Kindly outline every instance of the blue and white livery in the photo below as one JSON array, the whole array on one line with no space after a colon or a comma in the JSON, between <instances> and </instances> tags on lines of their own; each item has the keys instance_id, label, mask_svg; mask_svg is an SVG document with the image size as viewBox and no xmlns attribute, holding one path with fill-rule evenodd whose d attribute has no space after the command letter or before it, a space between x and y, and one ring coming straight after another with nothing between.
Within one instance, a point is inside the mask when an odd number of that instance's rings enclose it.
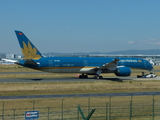
<instances>
[{"instance_id":1,"label":"blue and white livery","mask_svg":"<svg viewBox=\"0 0 160 120\"><path fill-rule=\"evenodd\" d=\"M16 63L22 66L30 68L47 72L60 73L78 73L82 74L78 77L81 78L88 78L88 75L93 75L98 79L103 77L99 75L102 73L114 73L118 76L130 76L132 72L133 71L137 70L142 72L147 71L151 71L154 67L146 60L138 58L115 58L95 57L43 57L41 53L39 51L24 34L23 32L19 31L15 31L17 37L19 42L22 53L24 55L24 59Z\"/></svg>"}]
</instances>

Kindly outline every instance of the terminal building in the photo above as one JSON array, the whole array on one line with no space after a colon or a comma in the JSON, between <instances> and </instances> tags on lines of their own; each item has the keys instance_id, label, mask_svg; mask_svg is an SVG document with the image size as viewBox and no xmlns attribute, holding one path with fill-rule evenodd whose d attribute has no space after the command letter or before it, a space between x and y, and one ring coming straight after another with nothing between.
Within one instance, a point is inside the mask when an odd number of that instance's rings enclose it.
<instances>
[{"instance_id":1,"label":"terminal building","mask_svg":"<svg viewBox=\"0 0 160 120\"><path fill-rule=\"evenodd\" d=\"M14 54L6 54L6 58L9 59L13 59L17 56Z\"/></svg>"}]
</instances>

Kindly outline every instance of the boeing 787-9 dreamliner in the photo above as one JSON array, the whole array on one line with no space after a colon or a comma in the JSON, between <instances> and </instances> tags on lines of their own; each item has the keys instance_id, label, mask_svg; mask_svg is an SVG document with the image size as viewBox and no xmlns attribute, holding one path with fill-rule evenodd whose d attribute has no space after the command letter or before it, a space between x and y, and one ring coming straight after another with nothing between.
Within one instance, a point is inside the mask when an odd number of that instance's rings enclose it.
<instances>
[{"instance_id":1,"label":"boeing 787-9 dreamliner","mask_svg":"<svg viewBox=\"0 0 160 120\"><path fill-rule=\"evenodd\" d=\"M88 75L94 75L94 78L99 79L104 77L100 75L102 74L100 73L115 73L115 75L120 76L130 76L132 72L136 70L137 71L141 72L150 71L153 69L153 66L146 60L138 58L117 58L97 57L44 57L40 52L25 35L23 32L19 31L16 30L15 32L19 42L22 53L24 57L24 59L14 63L26 67L42 71L54 73L80 73L79 78L88 78Z\"/></svg>"}]
</instances>

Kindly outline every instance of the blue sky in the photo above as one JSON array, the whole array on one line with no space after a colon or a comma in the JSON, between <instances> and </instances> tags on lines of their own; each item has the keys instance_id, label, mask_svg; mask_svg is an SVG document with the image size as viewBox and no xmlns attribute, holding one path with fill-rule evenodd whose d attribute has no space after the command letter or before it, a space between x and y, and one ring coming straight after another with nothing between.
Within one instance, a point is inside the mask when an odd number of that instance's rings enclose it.
<instances>
[{"instance_id":1,"label":"blue sky","mask_svg":"<svg viewBox=\"0 0 160 120\"><path fill-rule=\"evenodd\" d=\"M93 0L25 0L0 0L0 53L21 53L19 45L17 39L15 35L14 30L19 30L23 32L42 53L51 52L67 53L74 52L107 52L125 50L137 49L141 50L152 49L160 49L160 0Z\"/></svg>"}]
</instances>

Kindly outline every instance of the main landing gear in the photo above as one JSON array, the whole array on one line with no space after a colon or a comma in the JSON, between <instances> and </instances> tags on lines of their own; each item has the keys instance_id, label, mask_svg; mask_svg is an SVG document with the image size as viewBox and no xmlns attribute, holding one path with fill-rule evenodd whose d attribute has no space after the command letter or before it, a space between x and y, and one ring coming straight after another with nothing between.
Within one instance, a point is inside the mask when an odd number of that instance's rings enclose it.
<instances>
[{"instance_id":1,"label":"main landing gear","mask_svg":"<svg viewBox=\"0 0 160 120\"><path fill-rule=\"evenodd\" d=\"M80 80L81 79L86 78L88 78L88 75L82 74L83 75L79 75Z\"/></svg>"},{"instance_id":2,"label":"main landing gear","mask_svg":"<svg viewBox=\"0 0 160 120\"><path fill-rule=\"evenodd\" d=\"M103 79L103 76L95 75L94 78L97 79Z\"/></svg>"},{"instance_id":3,"label":"main landing gear","mask_svg":"<svg viewBox=\"0 0 160 120\"><path fill-rule=\"evenodd\" d=\"M95 73L97 74L93 77L96 79L102 79L104 77L99 75L102 73L102 70L100 69Z\"/></svg>"},{"instance_id":4,"label":"main landing gear","mask_svg":"<svg viewBox=\"0 0 160 120\"><path fill-rule=\"evenodd\" d=\"M80 77L78 78L83 79L88 78L88 75L83 74L78 76ZM92 78L97 79L103 79L103 76L96 75Z\"/></svg>"}]
</instances>

